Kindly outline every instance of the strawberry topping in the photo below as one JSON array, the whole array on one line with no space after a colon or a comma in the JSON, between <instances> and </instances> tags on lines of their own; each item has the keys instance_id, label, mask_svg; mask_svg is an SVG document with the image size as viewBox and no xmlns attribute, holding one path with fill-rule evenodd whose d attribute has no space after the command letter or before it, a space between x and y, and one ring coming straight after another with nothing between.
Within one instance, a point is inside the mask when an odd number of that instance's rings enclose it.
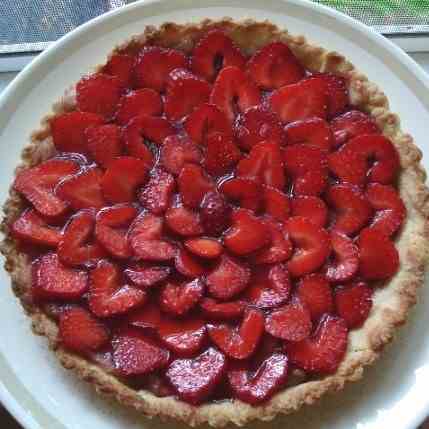
<instances>
[{"instance_id":1,"label":"strawberry topping","mask_svg":"<svg viewBox=\"0 0 429 429\"><path fill-rule=\"evenodd\" d=\"M89 153L96 163L105 168L107 168L109 164L113 159L122 155L122 145L120 132L120 128L118 126L111 124L106 125L94 126L86 129L85 134L87 141L87 147Z\"/></svg>"},{"instance_id":2,"label":"strawberry topping","mask_svg":"<svg viewBox=\"0 0 429 429\"><path fill-rule=\"evenodd\" d=\"M245 307L243 301L218 302L211 298L205 298L200 302L200 306L202 310L207 317L212 320L235 320L239 318L244 311Z\"/></svg>"},{"instance_id":3,"label":"strawberry topping","mask_svg":"<svg viewBox=\"0 0 429 429\"><path fill-rule=\"evenodd\" d=\"M165 212L169 206L171 198L176 186L175 179L171 174L160 169L152 170L148 183L139 196L139 200L143 206L155 215L159 215Z\"/></svg>"},{"instance_id":4,"label":"strawberry topping","mask_svg":"<svg viewBox=\"0 0 429 429\"><path fill-rule=\"evenodd\" d=\"M293 122L287 125L284 130L286 140L288 144L306 144L320 148L321 150L330 151L333 145L333 135L329 125L325 120L317 117Z\"/></svg>"},{"instance_id":5,"label":"strawberry topping","mask_svg":"<svg viewBox=\"0 0 429 429\"><path fill-rule=\"evenodd\" d=\"M204 287L200 280L197 279L185 284L167 283L163 288L160 294L160 304L162 309L166 312L175 316L182 316L187 313L196 305L203 295Z\"/></svg>"}]
</instances>

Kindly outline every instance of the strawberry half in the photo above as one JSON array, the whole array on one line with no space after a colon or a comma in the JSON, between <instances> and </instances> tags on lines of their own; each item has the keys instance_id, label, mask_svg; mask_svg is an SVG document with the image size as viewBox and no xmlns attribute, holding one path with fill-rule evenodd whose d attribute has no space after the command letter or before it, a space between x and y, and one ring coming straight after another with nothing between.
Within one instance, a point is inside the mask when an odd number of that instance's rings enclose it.
<instances>
[{"instance_id":1,"label":"strawberry half","mask_svg":"<svg viewBox=\"0 0 429 429\"><path fill-rule=\"evenodd\" d=\"M175 267L177 271L181 274L186 277L192 278L196 278L202 276L205 272L205 268L198 259L194 257L191 253L186 250L182 248L178 250L175 259Z\"/></svg>"},{"instance_id":2,"label":"strawberry half","mask_svg":"<svg viewBox=\"0 0 429 429\"><path fill-rule=\"evenodd\" d=\"M231 210L229 206L222 195L215 191L213 191L206 194L200 205L200 214L201 222L205 231L209 234L214 235L219 235L229 226Z\"/></svg>"},{"instance_id":3,"label":"strawberry half","mask_svg":"<svg viewBox=\"0 0 429 429\"><path fill-rule=\"evenodd\" d=\"M231 200L239 202L240 207L254 211L257 211L261 203L261 199L263 194L263 189L260 183L252 178L232 178L221 183L219 190Z\"/></svg>"},{"instance_id":4,"label":"strawberry half","mask_svg":"<svg viewBox=\"0 0 429 429\"><path fill-rule=\"evenodd\" d=\"M151 212L156 215L160 215L166 211L170 204L171 199L176 186L175 179L171 174L160 169L156 169L151 172L149 180L139 196L139 200L142 205Z\"/></svg>"},{"instance_id":5,"label":"strawberry half","mask_svg":"<svg viewBox=\"0 0 429 429\"><path fill-rule=\"evenodd\" d=\"M226 135L219 133L211 133L207 139L207 147L204 161L204 165L208 173L214 176L218 176L223 175L230 171L241 158L241 153L231 136Z\"/></svg>"},{"instance_id":6,"label":"strawberry half","mask_svg":"<svg viewBox=\"0 0 429 429\"><path fill-rule=\"evenodd\" d=\"M322 150L326 151L330 151L334 143L333 134L329 125L324 119L315 117L290 123L284 129L285 137L288 144L305 144L317 147Z\"/></svg>"},{"instance_id":7,"label":"strawberry half","mask_svg":"<svg viewBox=\"0 0 429 429\"><path fill-rule=\"evenodd\" d=\"M183 203L191 208L198 208L204 197L209 192L214 190L214 185L213 183L200 166L188 163L184 165L178 178L178 184L179 190Z\"/></svg>"},{"instance_id":8,"label":"strawberry half","mask_svg":"<svg viewBox=\"0 0 429 429\"><path fill-rule=\"evenodd\" d=\"M162 288L160 295L160 305L163 311L175 316L182 316L190 311L198 302L202 298L204 290L204 286L198 278L192 281L184 284L168 283Z\"/></svg>"},{"instance_id":9,"label":"strawberry half","mask_svg":"<svg viewBox=\"0 0 429 429\"><path fill-rule=\"evenodd\" d=\"M265 186L263 192L263 197L264 207L265 213L280 222L285 222L289 218L290 214L290 201L287 195L277 189Z\"/></svg>"},{"instance_id":10,"label":"strawberry half","mask_svg":"<svg viewBox=\"0 0 429 429\"><path fill-rule=\"evenodd\" d=\"M214 239L210 238L193 238L185 241L185 246L190 252L199 257L206 259L215 259L219 257L223 252L223 248L222 244L218 241Z\"/></svg>"},{"instance_id":11,"label":"strawberry half","mask_svg":"<svg viewBox=\"0 0 429 429\"><path fill-rule=\"evenodd\" d=\"M113 159L122 155L122 145L121 141L120 128L112 124L107 125L93 126L85 130L85 134L87 141L87 148L89 153L95 162L106 169L108 165Z\"/></svg>"},{"instance_id":12,"label":"strawberry half","mask_svg":"<svg viewBox=\"0 0 429 429\"><path fill-rule=\"evenodd\" d=\"M219 302L211 298L204 298L200 303L200 309L204 312L205 316L212 320L235 320L240 318L244 311L245 307L244 303L241 301Z\"/></svg>"},{"instance_id":13,"label":"strawberry half","mask_svg":"<svg viewBox=\"0 0 429 429\"><path fill-rule=\"evenodd\" d=\"M306 217L316 225L323 228L326 225L328 217L328 209L324 201L318 197L312 196L295 196L291 201L291 216L297 216Z\"/></svg>"},{"instance_id":14,"label":"strawberry half","mask_svg":"<svg viewBox=\"0 0 429 429\"><path fill-rule=\"evenodd\" d=\"M109 59L103 69L103 73L114 76L120 79L123 86L128 87L132 86L132 73L135 60L132 55L122 54L113 54Z\"/></svg>"},{"instance_id":15,"label":"strawberry half","mask_svg":"<svg viewBox=\"0 0 429 429\"><path fill-rule=\"evenodd\" d=\"M168 227L175 233L185 237L190 236L195 236L203 234L203 228L201 222L200 216L198 212L191 210L183 206L178 206L176 207L172 207L168 209L165 215L165 220Z\"/></svg>"},{"instance_id":16,"label":"strawberry half","mask_svg":"<svg viewBox=\"0 0 429 429\"><path fill-rule=\"evenodd\" d=\"M157 285L167 279L171 273L171 268L166 266L156 266L144 265L125 269L124 273L131 282L135 285L144 288L153 287L151 286Z\"/></svg>"},{"instance_id":17,"label":"strawberry half","mask_svg":"<svg viewBox=\"0 0 429 429\"><path fill-rule=\"evenodd\" d=\"M316 78L324 80L327 86L328 102L328 117L331 118L335 117L343 112L347 107L349 103L349 94L347 86L347 80L343 77L335 74L327 73L318 73L314 75Z\"/></svg>"}]
</instances>

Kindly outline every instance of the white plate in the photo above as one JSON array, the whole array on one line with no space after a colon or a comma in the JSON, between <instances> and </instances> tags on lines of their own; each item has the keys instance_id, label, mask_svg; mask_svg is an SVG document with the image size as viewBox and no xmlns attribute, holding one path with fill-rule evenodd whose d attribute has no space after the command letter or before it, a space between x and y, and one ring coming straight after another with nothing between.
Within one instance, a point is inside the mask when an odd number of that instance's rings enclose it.
<instances>
[{"instance_id":1,"label":"white plate","mask_svg":"<svg viewBox=\"0 0 429 429\"><path fill-rule=\"evenodd\" d=\"M304 34L316 43L343 53L385 90L391 102L392 109L401 115L404 130L411 132L421 149L426 151L425 164L428 168L427 127L429 120L429 80L421 69L405 54L386 40L363 25L331 10L303 0L207 0L196 2L184 0L139 2L96 19L67 35L31 63L13 82L0 100L0 169L1 173L0 198L3 205L20 154L31 132L67 87L95 65L102 62L112 47L133 35L142 32L146 24L160 24L166 21L184 22L223 17L266 19L296 34ZM96 397L89 388L59 366L53 355L47 349L45 340L31 335L28 321L9 288L10 280L2 268L0 275L2 287L0 291L0 399L13 414L27 429L75 429L92 428L103 429L172 426L142 419L134 413ZM415 428L429 412L429 396L426 391L429 380L429 339L426 334L429 323L429 312L424 312L429 292L426 287L421 293L421 302L411 317L409 325L403 329L392 347L388 348L379 362L365 373L364 380L348 386L342 393L323 399L319 404L287 418L288 428L324 429ZM276 420L276 426L285 421ZM259 424L265 428L271 424Z\"/></svg>"}]
</instances>

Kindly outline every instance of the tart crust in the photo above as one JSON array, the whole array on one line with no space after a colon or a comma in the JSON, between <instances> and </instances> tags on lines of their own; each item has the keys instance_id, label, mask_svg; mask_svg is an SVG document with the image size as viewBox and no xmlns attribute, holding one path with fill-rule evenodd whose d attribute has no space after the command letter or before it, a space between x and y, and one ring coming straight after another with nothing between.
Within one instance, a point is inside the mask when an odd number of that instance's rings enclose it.
<instances>
[{"instance_id":1,"label":"tart crust","mask_svg":"<svg viewBox=\"0 0 429 429\"><path fill-rule=\"evenodd\" d=\"M396 241L400 257L400 270L385 287L377 289L374 295L373 309L362 328L351 331L346 355L336 373L287 387L264 404L254 407L237 400L217 402L196 406L192 406L173 397L159 398L148 391L132 389L102 367L64 349L57 341L57 327L56 322L29 300L28 291L31 282L30 259L18 250L16 241L10 236L8 226L23 212L24 200L12 189L4 207L5 214L1 227L5 237L0 249L6 258L5 267L11 276L13 289L32 321L33 332L48 338L50 346L55 352L64 367L73 370L81 378L93 385L98 393L113 397L118 401L150 417L156 416L182 421L192 426L207 423L215 427L221 427L231 422L240 426L256 419L270 421L279 413L287 414L295 411L305 404L312 404L325 393L341 390L347 381L354 381L362 378L364 367L373 363L379 356L383 347L392 340L398 327L406 321L408 311L416 303L418 288L424 283L424 271L429 252L429 229L427 221L429 214L429 191L424 184L427 175L420 164L421 152L414 144L411 136L401 131L399 116L390 112L387 98L380 89L341 55L335 52L330 52L309 42L302 36L294 36L268 22L256 22L249 19L238 23L226 18L219 21L206 20L198 24L179 25L172 23L167 23L158 28L148 26L142 35L133 38L121 46L117 47L113 53L133 51L146 44L170 47L190 52L198 39L210 29L222 28L246 54L252 54L260 47L272 41L285 41L304 66L311 71L332 72L348 78L351 103L370 114L375 120L385 136L391 139L399 153L402 167L399 180L399 191L408 211L406 222ZM41 128L31 136L31 142L22 152L22 163L17 170L35 165L53 155L54 149L49 127L50 114L42 121ZM53 114L71 110L75 101L72 89L53 108Z\"/></svg>"}]
</instances>

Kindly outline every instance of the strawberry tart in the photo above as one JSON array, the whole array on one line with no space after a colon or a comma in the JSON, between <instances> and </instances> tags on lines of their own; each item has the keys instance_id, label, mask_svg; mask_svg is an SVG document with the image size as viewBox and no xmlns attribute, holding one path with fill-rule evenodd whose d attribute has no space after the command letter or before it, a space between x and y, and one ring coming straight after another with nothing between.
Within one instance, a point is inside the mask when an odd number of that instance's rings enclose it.
<instances>
[{"instance_id":1,"label":"strawberry tart","mask_svg":"<svg viewBox=\"0 0 429 429\"><path fill-rule=\"evenodd\" d=\"M241 426L254 419L269 420L279 414L292 412L362 376L364 367L374 362L405 319L422 283L428 250L428 190L424 187L425 173L419 163L421 155L410 136L401 132L399 118L390 111L385 95L340 54L327 51L266 22L224 20L185 25L165 24L159 28L147 27L144 33L115 49L104 64L77 82L44 120L25 149L4 209L2 249L14 291L31 319L35 334L45 335L62 364L93 385L99 393L110 396L150 417L172 418L194 426L206 422L217 428L232 422Z\"/></svg>"}]
</instances>

